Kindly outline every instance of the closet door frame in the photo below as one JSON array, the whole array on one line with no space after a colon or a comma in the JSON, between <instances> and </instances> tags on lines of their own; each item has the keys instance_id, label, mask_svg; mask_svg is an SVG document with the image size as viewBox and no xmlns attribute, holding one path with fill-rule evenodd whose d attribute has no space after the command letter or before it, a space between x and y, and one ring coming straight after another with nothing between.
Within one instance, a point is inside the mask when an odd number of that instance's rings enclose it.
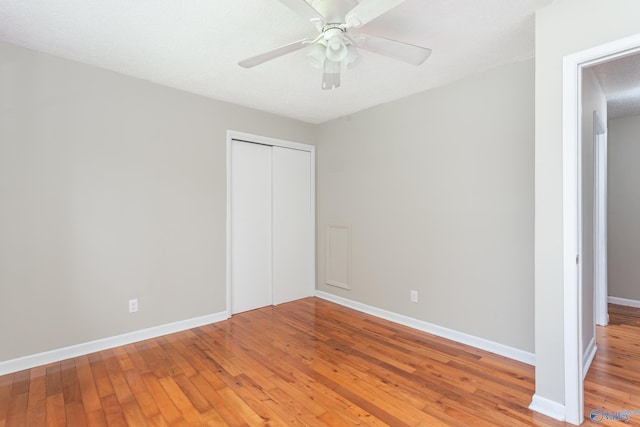
<instances>
[{"instance_id":1,"label":"closet door frame","mask_svg":"<svg viewBox=\"0 0 640 427\"><path fill-rule=\"evenodd\" d=\"M310 269L308 281L309 295L314 295L315 291L315 260L316 256L315 251L316 244L315 239L315 226L316 222L315 213L315 174L315 146L301 143L284 140L242 132L228 130L226 140L226 156L227 198L226 227L226 318L232 317L231 300L232 287L231 274L232 263L231 256L231 245L232 241L231 228L231 196L232 188L231 169L232 165L231 152L232 141L237 141L298 150L305 151L310 153L310 215L311 217L309 234L311 247L309 252L311 258L309 261Z\"/></svg>"}]
</instances>

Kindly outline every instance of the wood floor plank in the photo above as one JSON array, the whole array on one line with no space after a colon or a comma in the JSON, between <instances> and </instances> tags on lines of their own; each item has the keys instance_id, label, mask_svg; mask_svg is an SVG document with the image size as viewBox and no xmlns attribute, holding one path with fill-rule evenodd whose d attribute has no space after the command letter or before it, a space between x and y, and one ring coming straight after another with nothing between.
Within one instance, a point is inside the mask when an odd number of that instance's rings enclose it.
<instances>
[{"instance_id":1,"label":"wood floor plank","mask_svg":"<svg viewBox=\"0 0 640 427\"><path fill-rule=\"evenodd\" d=\"M168 427L169 425L161 414L158 414L149 418L148 418L147 422L150 427ZM210 425L214 425L216 424L212 424Z\"/></svg>"},{"instance_id":2,"label":"wood floor plank","mask_svg":"<svg viewBox=\"0 0 640 427\"><path fill-rule=\"evenodd\" d=\"M150 418L160 413L157 404L149 392L143 380L140 375L140 372L135 369L131 369L123 373L125 378L134 397L138 405L146 417Z\"/></svg>"},{"instance_id":3,"label":"wood floor plank","mask_svg":"<svg viewBox=\"0 0 640 427\"><path fill-rule=\"evenodd\" d=\"M310 367L306 370L302 367L299 368L303 371L315 382L313 388L316 393L310 397L322 404L322 406L328 410L341 414L343 419L351 419L354 425L381 426L385 424L361 407L350 401L339 393L339 385L333 380L322 375Z\"/></svg>"},{"instance_id":4,"label":"wood floor plank","mask_svg":"<svg viewBox=\"0 0 640 427\"><path fill-rule=\"evenodd\" d=\"M151 373L143 374L143 380L149 392L165 420L172 425L182 419L182 415L160 383L157 377Z\"/></svg>"},{"instance_id":5,"label":"wood floor plank","mask_svg":"<svg viewBox=\"0 0 640 427\"><path fill-rule=\"evenodd\" d=\"M22 393L18 394L12 394L12 398L9 405L6 417L6 424L10 426L27 426L28 406L28 393Z\"/></svg>"},{"instance_id":6,"label":"wood floor plank","mask_svg":"<svg viewBox=\"0 0 640 427\"><path fill-rule=\"evenodd\" d=\"M344 417L344 414L331 411L326 411L317 418L328 426L337 427L349 427L353 426L366 425L362 422L354 421L353 419Z\"/></svg>"},{"instance_id":7,"label":"wood floor plank","mask_svg":"<svg viewBox=\"0 0 640 427\"><path fill-rule=\"evenodd\" d=\"M108 425L103 411L104 410L100 409L86 414L88 427L107 427Z\"/></svg>"},{"instance_id":8,"label":"wood floor plank","mask_svg":"<svg viewBox=\"0 0 640 427\"><path fill-rule=\"evenodd\" d=\"M61 365L62 390L65 401L65 406L69 405L73 403L80 402L82 398L75 365L75 361L73 359L69 359L62 362Z\"/></svg>"},{"instance_id":9,"label":"wood floor plank","mask_svg":"<svg viewBox=\"0 0 640 427\"><path fill-rule=\"evenodd\" d=\"M46 378L47 382L46 386L47 396L55 395L63 392L61 366L60 362L55 364L51 365L46 368Z\"/></svg>"},{"instance_id":10,"label":"wood floor plank","mask_svg":"<svg viewBox=\"0 0 640 427\"><path fill-rule=\"evenodd\" d=\"M238 377L238 381L242 386L234 390L234 393L243 401L263 420L263 424L271 426L286 426L287 422L275 411L266 403L272 401L272 397L265 393L258 384L254 382L254 378L247 377L245 374Z\"/></svg>"},{"instance_id":11,"label":"wood floor plank","mask_svg":"<svg viewBox=\"0 0 640 427\"><path fill-rule=\"evenodd\" d=\"M61 391L60 393L47 396L46 403L47 412L46 419L46 426L48 427L67 426L66 418L64 397Z\"/></svg>"},{"instance_id":12,"label":"wood floor plank","mask_svg":"<svg viewBox=\"0 0 640 427\"><path fill-rule=\"evenodd\" d=\"M185 374L178 375L174 375L173 378L176 383L195 408L201 413L209 411L212 407L206 399L200 392L197 388Z\"/></svg>"},{"instance_id":13,"label":"wood floor plank","mask_svg":"<svg viewBox=\"0 0 640 427\"><path fill-rule=\"evenodd\" d=\"M149 340L144 342L145 348L141 354L149 370L159 378L169 376L178 373L178 369L172 364L170 359L158 343L154 340Z\"/></svg>"},{"instance_id":14,"label":"wood floor plank","mask_svg":"<svg viewBox=\"0 0 640 427\"><path fill-rule=\"evenodd\" d=\"M175 351L180 354L184 361L189 365L189 369L182 369L183 373L189 377L200 371L207 370L209 366L207 363L207 357L198 345L198 336L191 330L182 332L183 340L174 340L171 344Z\"/></svg>"},{"instance_id":15,"label":"wood floor plank","mask_svg":"<svg viewBox=\"0 0 640 427\"><path fill-rule=\"evenodd\" d=\"M152 418L160 414L160 410L156 402L151 394L146 390L140 392L135 394L135 398L139 406L144 414L147 418Z\"/></svg>"},{"instance_id":16,"label":"wood floor plank","mask_svg":"<svg viewBox=\"0 0 640 427\"><path fill-rule=\"evenodd\" d=\"M119 402L116 395L112 394L101 398L102 406L108 426L113 427L128 426L126 421Z\"/></svg>"},{"instance_id":17,"label":"wood floor plank","mask_svg":"<svg viewBox=\"0 0 640 427\"><path fill-rule=\"evenodd\" d=\"M122 412L126 421L129 426L137 426L144 427L148 426L147 419L143 413L140 407L135 399L132 399L126 402L121 402Z\"/></svg>"},{"instance_id":18,"label":"wood floor plank","mask_svg":"<svg viewBox=\"0 0 640 427\"><path fill-rule=\"evenodd\" d=\"M46 400L47 396L46 387L46 367L36 367L31 370L28 398L27 417L26 421L28 426L42 426L46 424Z\"/></svg>"},{"instance_id":19,"label":"wood floor plank","mask_svg":"<svg viewBox=\"0 0 640 427\"><path fill-rule=\"evenodd\" d=\"M132 363L134 368L138 373L141 377L144 373L150 372L150 368L147 366L145 358L143 356L144 351L147 347L147 341L142 341L144 342L135 343L124 347L125 351L127 352L128 356Z\"/></svg>"},{"instance_id":20,"label":"wood floor plank","mask_svg":"<svg viewBox=\"0 0 640 427\"><path fill-rule=\"evenodd\" d=\"M167 356L171 359L172 363L179 371L177 371L181 373L188 377L194 375L196 371L193 366L176 348L173 343L173 340L171 341L159 339L160 344L164 351Z\"/></svg>"},{"instance_id":21,"label":"wood floor plank","mask_svg":"<svg viewBox=\"0 0 640 427\"><path fill-rule=\"evenodd\" d=\"M207 401L211 405L212 409L203 413L203 418L219 420L220 425L239 425L243 424L243 419L229 407L227 406L222 397L218 392L220 389L216 389L206 380L204 376L196 375L190 379L193 384Z\"/></svg>"},{"instance_id":22,"label":"wood floor plank","mask_svg":"<svg viewBox=\"0 0 640 427\"><path fill-rule=\"evenodd\" d=\"M160 383L176 407L180 412L185 421L186 421L192 425L203 425L204 421L200 414L180 388L173 378L171 376L159 379Z\"/></svg>"},{"instance_id":23,"label":"wood floor plank","mask_svg":"<svg viewBox=\"0 0 640 427\"><path fill-rule=\"evenodd\" d=\"M105 363L98 352L98 357L90 357L90 363L91 369L98 395L101 399L114 393L114 389L108 374Z\"/></svg>"},{"instance_id":24,"label":"wood floor plank","mask_svg":"<svg viewBox=\"0 0 640 427\"><path fill-rule=\"evenodd\" d=\"M129 356L129 353L126 348L130 348L134 347L134 343L129 345L120 347L113 348L112 351L113 355L117 361L121 371L125 372L136 368L133 362Z\"/></svg>"},{"instance_id":25,"label":"wood floor plank","mask_svg":"<svg viewBox=\"0 0 640 427\"><path fill-rule=\"evenodd\" d=\"M83 427L87 426L87 419L85 411L81 400L77 400L69 403L65 403L65 411L66 415L67 425L74 426Z\"/></svg>"},{"instance_id":26,"label":"wood floor plank","mask_svg":"<svg viewBox=\"0 0 640 427\"><path fill-rule=\"evenodd\" d=\"M238 414L242 418L243 418L248 425L253 426L261 425L265 424L265 420L257 413L239 396L232 390L227 388L219 391L219 393L227 405L232 408L234 413Z\"/></svg>"},{"instance_id":27,"label":"wood floor plank","mask_svg":"<svg viewBox=\"0 0 640 427\"><path fill-rule=\"evenodd\" d=\"M28 393L30 380L31 375L29 370L24 370L14 374L11 391L11 396L16 396Z\"/></svg>"},{"instance_id":28,"label":"wood floor plank","mask_svg":"<svg viewBox=\"0 0 640 427\"><path fill-rule=\"evenodd\" d=\"M222 427L229 426L216 410L213 409L203 414L202 415L202 416L208 426L218 426Z\"/></svg>"},{"instance_id":29,"label":"wood floor plank","mask_svg":"<svg viewBox=\"0 0 640 427\"><path fill-rule=\"evenodd\" d=\"M361 313L314 297L239 314L225 321L15 373L0 377L0 427L29 426L250 426L516 426L562 426L567 425L527 409L535 389L534 370L531 366ZM640 310L610 306L611 324L605 328L597 327L598 352L585 381L585 415L594 410L614 411L640 409ZM640 426L640 414L633 414L627 425ZM600 425L618 425L611 419Z\"/></svg>"},{"instance_id":30,"label":"wood floor plank","mask_svg":"<svg viewBox=\"0 0 640 427\"><path fill-rule=\"evenodd\" d=\"M95 411L99 411L101 408L101 402L93 375L93 372L87 356L82 356L77 358L76 359L76 371L84 408L87 413L91 413Z\"/></svg>"},{"instance_id":31,"label":"wood floor plank","mask_svg":"<svg viewBox=\"0 0 640 427\"><path fill-rule=\"evenodd\" d=\"M115 394L119 402L123 402L130 401L133 397L133 395L122 370L119 360L112 350L107 350L103 352L103 360L104 360L107 373Z\"/></svg>"},{"instance_id":32,"label":"wood floor plank","mask_svg":"<svg viewBox=\"0 0 640 427\"><path fill-rule=\"evenodd\" d=\"M321 421L317 419L314 415L306 411L302 405L292 396L276 387L269 390L268 393L269 399L265 403L273 412L277 414L278 418L283 419L288 426L317 426L322 425Z\"/></svg>"},{"instance_id":33,"label":"wood floor plank","mask_svg":"<svg viewBox=\"0 0 640 427\"><path fill-rule=\"evenodd\" d=\"M8 408L11 398L11 391L13 383L14 376L13 374L9 374L4 376L0 376L0 422L5 422Z\"/></svg>"}]
</instances>

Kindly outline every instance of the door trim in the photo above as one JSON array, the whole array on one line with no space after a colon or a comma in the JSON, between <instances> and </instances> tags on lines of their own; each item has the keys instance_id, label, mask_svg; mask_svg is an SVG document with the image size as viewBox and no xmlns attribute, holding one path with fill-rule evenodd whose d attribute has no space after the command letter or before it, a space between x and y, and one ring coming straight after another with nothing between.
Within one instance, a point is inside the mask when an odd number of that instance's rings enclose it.
<instances>
[{"instance_id":1,"label":"door trim","mask_svg":"<svg viewBox=\"0 0 640 427\"><path fill-rule=\"evenodd\" d=\"M608 326L608 295L607 272L608 267L607 262L607 132L606 125L594 110L594 143L595 165L595 255L594 259L595 263L594 285L595 291L595 325Z\"/></svg>"},{"instance_id":2,"label":"door trim","mask_svg":"<svg viewBox=\"0 0 640 427\"><path fill-rule=\"evenodd\" d=\"M232 240L231 231L231 193L232 189L231 174L231 145L233 140L251 143L292 149L310 152L311 163L310 168L311 177L310 182L310 204L311 224L309 232L310 234L310 250L311 258L310 262L309 295L313 295L315 291L315 279L316 275L315 270L316 260L315 247L316 247L315 238L316 211L315 206L315 182L316 178L315 165L315 146L311 145L258 135L231 130L227 130L226 139L226 173L227 185L226 189L227 193L226 202L226 306L227 318L231 317L232 313L231 304L231 244Z\"/></svg>"},{"instance_id":3,"label":"door trim","mask_svg":"<svg viewBox=\"0 0 640 427\"><path fill-rule=\"evenodd\" d=\"M580 123L581 117L581 78L583 68L629 55L640 51L640 34L590 48L564 57L563 64L563 240L564 340L564 391L565 421L578 425L583 421L584 405L584 385L582 377L582 322L581 285L576 262L579 251L580 218L578 185L580 180L578 162L581 137Z\"/></svg>"}]
</instances>

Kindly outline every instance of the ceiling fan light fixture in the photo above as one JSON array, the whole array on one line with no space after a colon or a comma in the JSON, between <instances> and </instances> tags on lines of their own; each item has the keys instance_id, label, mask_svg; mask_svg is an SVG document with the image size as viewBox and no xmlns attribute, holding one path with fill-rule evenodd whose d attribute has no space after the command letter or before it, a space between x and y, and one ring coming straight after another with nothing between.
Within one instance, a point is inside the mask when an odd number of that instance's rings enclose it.
<instances>
[{"instance_id":1,"label":"ceiling fan light fixture","mask_svg":"<svg viewBox=\"0 0 640 427\"><path fill-rule=\"evenodd\" d=\"M348 54L348 50L343 38L342 35L337 35L330 38L327 43L326 54L327 59L336 62L342 62L346 58Z\"/></svg>"},{"instance_id":2,"label":"ceiling fan light fixture","mask_svg":"<svg viewBox=\"0 0 640 427\"><path fill-rule=\"evenodd\" d=\"M240 61L239 65L245 68L250 68L299 50L309 48L307 58L312 67L323 70L322 89L329 90L339 87L342 69L353 69L362 59L359 50L368 51L418 66L422 64L431 54L431 49L391 39L358 33L350 35L350 29L364 26L407 0L278 0L283 4L315 25L319 33L316 38L305 38Z\"/></svg>"},{"instance_id":3,"label":"ceiling fan light fixture","mask_svg":"<svg viewBox=\"0 0 640 427\"><path fill-rule=\"evenodd\" d=\"M341 83L341 64L330 60L326 60L324 64L324 70L322 84L322 90L331 90L335 89L339 87Z\"/></svg>"},{"instance_id":4,"label":"ceiling fan light fixture","mask_svg":"<svg viewBox=\"0 0 640 427\"><path fill-rule=\"evenodd\" d=\"M331 27L324 30L323 36L326 43L326 56L328 60L335 62L341 62L347 57L347 48L344 37L344 33L342 29L338 27Z\"/></svg>"},{"instance_id":5,"label":"ceiling fan light fixture","mask_svg":"<svg viewBox=\"0 0 640 427\"><path fill-rule=\"evenodd\" d=\"M319 41L311 47L310 51L307 55L307 58L311 66L317 69L322 69L323 67L326 56L326 47L324 41Z\"/></svg>"},{"instance_id":6,"label":"ceiling fan light fixture","mask_svg":"<svg viewBox=\"0 0 640 427\"><path fill-rule=\"evenodd\" d=\"M358 51L352 43L347 46L347 55L344 61L345 66L349 69L353 68L361 61L362 57Z\"/></svg>"}]
</instances>

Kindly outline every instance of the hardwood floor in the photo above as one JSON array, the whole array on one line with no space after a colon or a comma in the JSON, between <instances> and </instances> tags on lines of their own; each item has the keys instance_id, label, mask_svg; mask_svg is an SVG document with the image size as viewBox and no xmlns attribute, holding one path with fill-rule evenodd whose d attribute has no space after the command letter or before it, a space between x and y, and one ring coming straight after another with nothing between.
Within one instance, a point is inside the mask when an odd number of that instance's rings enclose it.
<instances>
[{"instance_id":1,"label":"hardwood floor","mask_svg":"<svg viewBox=\"0 0 640 427\"><path fill-rule=\"evenodd\" d=\"M239 314L226 321L0 377L0 427L19 426L255 426L432 426L441 425L464 426L557 426L566 424L527 410L534 390L533 367L369 316L316 298L307 299ZM598 344L612 346L607 350L600 350L587 380L588 411L595 407L613 410L640 408L640 394L636 393L640 371L627 372L627 366L639 364L637 356L619 356L616 346L638 346L639 339L616 332L603 338L599 330Z\"/></svg>"},{"instance_id":2,"label":"hardwood floor","mask_svg":"<svg viewBox=\"0 0 640 427\"><path fill-rule=\"evenodd\" d=\"M607 327L596 327L596 334L598 351L585 380L585 418L589 420L589 415L593 409L599 411L596 415L605 412L622 416L629 415L627 426L640 426L640 309L610 304L609 309L610 322ZM599 425L621 425L619 420L604 420ZM629 413L636 410L639 413Z\"/></svg>"}]
</instances>

